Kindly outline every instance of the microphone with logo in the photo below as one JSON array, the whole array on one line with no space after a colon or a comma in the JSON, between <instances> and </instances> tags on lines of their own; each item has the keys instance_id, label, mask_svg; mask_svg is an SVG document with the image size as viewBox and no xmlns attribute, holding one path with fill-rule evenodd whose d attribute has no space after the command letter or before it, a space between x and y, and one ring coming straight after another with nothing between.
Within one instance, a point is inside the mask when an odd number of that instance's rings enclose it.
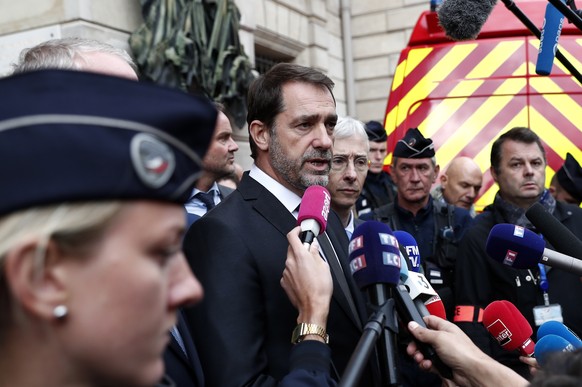
<instances>
[{"instance_id":1,"label":"microphone with logo","mask_svg":"<svg viewBox=\"0 0 582 387\"><path fill-rule=\"evenodd\" d=\"M542 324L538 329L537 333L537 337L538 341L542 338L548 335L555 335L560 337L568 341L575 349L582 348L582 340L570 329L565 325L558 321L550 320Z\"/></svg>"},{"instance_id":2,"label":"microphone with logo","mask_svg":"<svg viewBox=\"0 0 582 387\"><path fill-rule=\"evenodd\" d=\"M535 345L535 352L534 350L535 357L538 363L541 367L545 367L548 363L548 361L553 354L560 352L572 352L577 349L568 341L561 337L553 334L549 334L537 340L539 341Z\"/></svg>"},{"instance_id":3,"label":"microphone with logo","mask_svg":"<svg viewBox=\"0 0 582 387\"><path fill-rule=\"evenodd\" d=\"M306 189L302 198L298 216L297 223L301 228L300 238L306 248L308 248L316 237L325 231L331 203L331 197L327 189L321 186L315 185Z\"/></svg>"},{"instance_id":4,"label":"microphone with logo","mask_svg":"<svg viewBox=\"0 0 582 387\"><path fill-rule=\"evenodd\" d=\"M552 3L547 3L546 8L541 35L540 39L540 43L536 65L536 73L539 75L549 75L551 71L564 21L564 16Z\"/></svg>"},{"instance_id":5,"label":"microphone with logo","mask_svg":"<svg viewBox=\"0 0 582 387\"><path fill-rule=\"evenodd\" d=\"M369 302L373 309L373 314L366 325L361 339L353 354L341 380L340 386L349 386L357 384L365 364L376 343L380 360L380 369L383 385L400 386L396 352L396 344L398 329L394 301L392 297L392 289L399 279L401 264L400 253L397 241L389 227L383 223L375 221L368 221L355 228L349 246L350 270L358 287L367 292Z\"/></svg>"},{"instance_id":6,"label":"microphone with logo","mask_svg":"<svg viewBox=\"0 0 582 387\"><path fill-rule=\"evenodd\" d=\"M545 242L539 235L525 228L515 225L502 223L494 226L491 230L486 243L486 251L491 258L508 266L519 269L524 269L535 268L540 263L567 271L574 274L582 276L582 261L546 248L545 247Z\"/></svg>"},{"instance_id":7,"label":"microphone with logo","mask_svg":"<svg viewBox=\"0 0 582 387\"><path fill-rule=\"evenodd\" d=\"M416 321L422 328L426 326L412 299L405 286L399 282L401 262L400 257L399 245L390 228L386 224L375 221L367 221L355 229L350 245L350 268L356 284L362 289L367 291L372 304L379 306L386 304L391 305L391 309L384 312L387 321L393 324L394 318L393 306L404 325L411 321ZM443 377L452 378L452 373L449 367L444 364L436 354L433 348L423 343L417 343L420 350L426 358L431 360ZM388 357L393 356L396 327L388 334L384 334L384 342L389 344L380 346L380 351L388 352ZM390 378L390 382L399 382L394 378Z\"/></svg>"},{"instance_id":8,"label":"microphone with logo","mask_svg":"<svg viewBox=\"0 0 582 387\"><path fill-rule=\"evenodd\" d=\"M537 335L537 342L535 346L535 356L540 366L544 367L553 353L560 352L572 352L582 347L582 342L577 335L561 322L551 320L544 323L538 328Z\"/></svg>"},{"instance_id":9,"label":"microphone with logo","mask_svg":"<svg viewBox=\"0 0 582 387\"><path fill-rule=\"evenodd\" d=\"M415 239L412 235L405 231L397 230L394 235L398 241L401 250L408 254L408 262L410 262L412 268L410 272L403 262L401 266L400 280L406 287L411 297L421 316L434 315L446 319L446 314L443 302L440 297L423 274L419 272L420 268L421 260L417 243Z\"/></svg>"},{"instance_id":10,"label":"microphone with logo","mask_svg":"<svg viewBox=\"0 0 582 387\"><path fill-rule=\"evenodd\" d=\"M535 343L531 339L533 332L531 327L525 318L511 302L504 300L491 302L484 310L483 315L483 324L491 335L495 338L502 348L508 351L518 350L522 356L533 356Z\"/></svg>"}]
</instances>

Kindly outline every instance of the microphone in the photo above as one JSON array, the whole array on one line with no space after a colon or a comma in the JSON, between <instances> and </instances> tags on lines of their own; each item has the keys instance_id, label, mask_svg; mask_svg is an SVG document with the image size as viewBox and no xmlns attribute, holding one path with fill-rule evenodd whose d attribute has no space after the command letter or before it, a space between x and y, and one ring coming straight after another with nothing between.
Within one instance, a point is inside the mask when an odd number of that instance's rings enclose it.
<instances>
[{"instance_id":1,"label":"microphone","mask_svg":"<svg viewBox=\"0 0 582 387\"><path fill-rule=\"evenodd\" d=\"M401 282L405 285L419 312L422 317L430 314L446 319L446 313L441 299L424 275L418 272L420 268L420 258L418 246L414 237L410 234L404 231L396 231L393 234L398 240L400 249L409 255L407 258L401 257L401 259L406 259L410 262L412 267L416 266L416 271L409 271L407 265L401 264L400 278ZM412 254L416 255L411 257Z\"/></svg>"},{"instance_id":2,"label":"microphone","mask_svg":"<svg viewBox=\"0 0 582 387\"><path fill-rule=\"evenodd\" d=\"M427 300L424 304L430 315L436 316L441 318L445 320L447 319L445 308L441 298L437 295Z\"/></svg>"},{"instance_id":3,"label":"microphone","mask_svg":"<svg viewBox=\"0 0 582 387\"><path fill-rule=\"evenodd\" d=\"M318 185L314 185L307 188L302 198L298 216L297 225L301 225L301 231L300 238L304 245L308 248L316 237L325 231L331 203L331 197L327 189Z\"/></svg>"},{"instance_id":4,"label":"microphone","mask_svg":"<svg viewBox=\"0 0 582 387\"><path fill-rule=\"evenodd\" d=\"M547 364L550 356L551 355L557 352L572 352L577 349L567 340L557 335L550 334L543 337L536 343L535 348L535 357L540 366L543 367Z\"/></svg>"},{"instance_id":5,"label":"microphone","mask_svg":"<svg viewBox=\"0 0 582 387\"><path fill-rule=\"evenodd\" d=\"M565 226L556 218L545 209L543 205L539 203L535 203L525 212L526 216L536 228L556 250L563 254L582 259L582 242Z\"/></svg>"},{"instance_id":6,"label":"microphone","mask_svg":"<svg viewBox=\"0 0 582 387\"><path fill-rule=\"evenodd\" d=\"M533 332L531 327L525 318L513 304L508 301L503 300L491 302L484 310L483 315L483 324L489 332L505 350L512 351L517 349L524 356L532 356L534 352L534 343L530 338Z\"/></svg>"},{"instance_id":7,"label":"microphone","mask_svg":"<svg viewBox=\"0 0 582 387\"><path fill-rule=\"evenodd\" d=\"M549 2L546 7L543 25L540 39L540 43L536 65L536 73L539 75L549 75L551 72L564 20L564 15ZM564 0L561 1L565 3Z\"/></svg>"},{"instance_id":8,"label":"microphone","mask_svg":"<svg viewBox=\"0 0 582 387\"><path fill-rule=\"evenodd\" d=\"M582 341L577 335L561 322L551 320L544 323L538 328L537 335L538 343L536 346L536 351L539 343L539 340L546 336L551 335L558 336L567 341L572 345L575 349L582 348Z\"/></svg>"},{"instance_id":9,"label":"microphone","mask_svg":"<svg viewBox=\"0 0 582 387\"><path fill-rule=\"evenodd\" d=\"M398 314L404 325L411 321L416 321L422 328L426 326L406 287L402 284L398 285L402 263L400 257L400 253L398 241L389 226L377 221L368 221L355 228L349 247L350 268L355 281L359 288L368 291L371 301L375 305L382 305L389 297L392 292ZM438 357L433 348L423 343L417 343L426 359L431 359L441 374L446 377L452 377L452 371ZM420 274L410 271L408 280L411 280L413 274Z\"/></svg>"},{"instance_id":10,"label":"microphone","mask_svg":"<svg viewBox=\"0 0 582 387\"><path fill-rule=\"evenodd\" d=\"M535 233L522 227L511 224L505 224L501 223L494 226L491 230L486 243L486 250L489 256L495 260L509 266L519 269L535 268L538 263L540 263L570 272L577 275L582 276L582 261L546 248L544 240Z\"/></svg>"},{"instance_id":11,"label":"microphone","mask_svg":"<svg viewBox=\"0 0 582 387\"><path fill-rule=\"evenodd\" d=\"M475 39L478 35L498 0L445 0L437 10L439 22L448 37L458 41Z\"/></svg>"},{"instance_id":12,"label":"microphone","mask_svg":"<svg viewBox=\"0 0 582 387\"><path fill-rule=\"evenodd\" d=\"M414 237L406 231L397 230L393 233L396 238L400 246L404 248L408 256L409 261L411 265L411 270L415 272L420 272L421 262L419 250L417 243Z\"/></svg>"}]
</instances>

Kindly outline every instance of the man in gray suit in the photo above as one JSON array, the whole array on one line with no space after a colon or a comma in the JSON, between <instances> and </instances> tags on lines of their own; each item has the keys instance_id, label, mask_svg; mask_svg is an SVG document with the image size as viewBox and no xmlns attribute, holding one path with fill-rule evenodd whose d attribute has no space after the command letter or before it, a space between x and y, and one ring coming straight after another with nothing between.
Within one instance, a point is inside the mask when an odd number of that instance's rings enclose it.
<instances>
[{"instance_id":1,"label":"man in gray suit","mask_svg":"<svg viewBox=\"0 0 582 387\"><path fill-rule=\"evenodd\" d=\"M334 131L333 150L333 155L327 188L331 196L331 207L339 215L349 239L353 233L354 228L364 222L355 217L355 204L359 197L368 172L369 164L368 154L369 150L369 141L363 123L351 117L341 117L338 122Z\"/></svg>"}]
</instances>

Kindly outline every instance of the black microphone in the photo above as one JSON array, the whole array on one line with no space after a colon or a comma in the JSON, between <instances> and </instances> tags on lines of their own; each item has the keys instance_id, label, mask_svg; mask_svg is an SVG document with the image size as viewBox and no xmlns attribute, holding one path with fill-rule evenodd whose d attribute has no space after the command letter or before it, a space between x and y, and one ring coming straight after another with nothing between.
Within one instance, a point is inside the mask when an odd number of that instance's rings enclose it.
<instances>
[{"instance_id":1,"label":"black microphone","mask_svg":"<svg viewBox=\"0 0 582 387\"><path fill-rule=\"evenodd\" d=\"M475 39L478 35L497 2L497 0L445 0L437 10L439 21L447 36L454 40L458 41Z\"/></svg>"},{"instance_id":2,"label":"black microphone","mask_svg":"<svg viewBox=\"0 0 582 387\"><path fill-rule=\"evenodd\" d=\"M556 251L582 260L582 242L572 232L550 213L539 203L535 203L525 212L526 216L536 228L543 235Z\"/></svg>"},{"instance_id":3,"label":"black microphone","mask_svg":"<svg viewBox=\"0 0 582 387\"><path fill-rule=\"evenodd\" d=\"M297 225L301 225L301 231L300 238L304 245L308 248L316 237L325 231L331 203L331 197L327 189L321 186L315 185L307 188L302 198L298 216Z\"/></svg>"},{"instance_id":4,"label":"black microphone","mask_svg":"<svg viewBox=\"0 0 582 387\"><path fill-rule=\"evenodd\" d=\"M486 243L486 250L489 256L495 260L509 266L519 269L525 269L534 268L540 263L567 271L574 274L582 276L582 261L549 249L545 248L545 242L539 235L525 228L511 224L497 224L491 230Z\"/></svg>"}]
</instances>

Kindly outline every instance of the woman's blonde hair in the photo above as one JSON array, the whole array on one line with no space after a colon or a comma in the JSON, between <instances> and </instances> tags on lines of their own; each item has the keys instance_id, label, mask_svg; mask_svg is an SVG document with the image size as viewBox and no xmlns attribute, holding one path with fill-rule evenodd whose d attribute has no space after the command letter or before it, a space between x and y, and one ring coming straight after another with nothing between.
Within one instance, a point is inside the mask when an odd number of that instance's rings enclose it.
<instances>
[{"instance_id":1,"label":"woman's blonde hair","mask_svg":"<svg viewBox=\"0 0 582 387\"><path fill-rule=\"evenodd\" d=\"M27 240L33 239L39 242L36 253L35 262L38 274L42 273L44 262L46 247L49 241L53 240L64 253L84 255L98 242L107 228L121 210L123 205L121 201L66 203L32 208L15 212L0 218L0 341L12 319L12 315L19 310L18 305L13 305L5 275L4 265L7 254L15 246Z\"/></svg>"}]
</instances>

